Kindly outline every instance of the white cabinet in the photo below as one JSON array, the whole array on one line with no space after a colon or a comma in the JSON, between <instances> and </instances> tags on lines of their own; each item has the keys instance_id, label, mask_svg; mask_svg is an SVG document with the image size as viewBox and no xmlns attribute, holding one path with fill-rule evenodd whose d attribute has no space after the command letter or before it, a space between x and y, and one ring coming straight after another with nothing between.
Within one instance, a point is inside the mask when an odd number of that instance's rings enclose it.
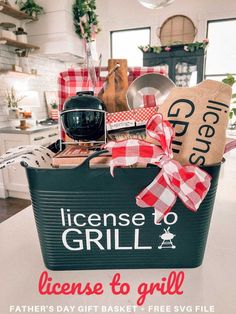
<instances>
[{"instance_id":1,"label":"white cabinet","mask_svg":"<svg viewBox=\"0 0 236 314\"><path fill-rule=\"evenodd\" d=\"M49 130L33 134L30 136L30 140L29 143L33 145L38 145L47 146L54 142L58 139L58 127L53 127Z\"/></svg>"},{"instance_id":2,"label":"white cabinet","mask_svg":"<svg viewBox=\"0 0 236 314\"><path fill-rule=\"evenodd\" d=\"M23 134L18 132L16 133L11 132L7 133L5 129L3 134L0 128L0 155L4 154L8 149L22 145L40 145L47 146L58 140L58 126L53 126L46 128L40 128L34 132L26 131ZM28 184L24 168L19 165L10 168L1 170L0 181L0 197L4 198L8 197L29 198Z\"/></svg>"}]
</instances>

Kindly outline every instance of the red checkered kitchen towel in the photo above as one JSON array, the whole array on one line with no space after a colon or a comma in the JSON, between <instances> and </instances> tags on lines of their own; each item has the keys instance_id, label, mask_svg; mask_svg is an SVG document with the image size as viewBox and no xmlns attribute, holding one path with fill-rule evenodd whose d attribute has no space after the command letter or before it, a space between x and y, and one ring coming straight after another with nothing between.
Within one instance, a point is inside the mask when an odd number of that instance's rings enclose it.
<instances>
[{"instance_id":1,"label":"red checkered kitchen towel","mask_svg":"<svg viewBox=\"0 0 236 314\"><path fill-rule=\"evenodd\" d=\"M211 177L208 173L193 165L185 166L181 166L180 163L172 159L173 157L171 146L174 136L174 130L168 121L163 120L162 114L155 114L148 121L146 127L147 134L158 142L162 146L160 147L145 141L133 139L117 142L110 142L103 147L112 154L111 167L111 174L113 175L114 168L120 166L129 166L139 162L145 164L149 163L154 164L162 168L156 178L142 191L136 197L136 202L139 207L154 207L156 221L159 222L171 209L176 202L177 196L182 200L186 207L195 212L196 212L207 193L210 187Z\"/></svg>"}]
</instances>

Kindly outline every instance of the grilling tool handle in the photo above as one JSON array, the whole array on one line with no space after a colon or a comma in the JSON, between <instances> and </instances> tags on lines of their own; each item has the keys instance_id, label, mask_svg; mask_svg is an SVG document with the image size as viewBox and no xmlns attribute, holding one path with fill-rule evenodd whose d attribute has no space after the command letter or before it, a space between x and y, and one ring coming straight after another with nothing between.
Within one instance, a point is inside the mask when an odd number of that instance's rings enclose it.
<instances>
[{"instance_id":1,"label":"grilling tool handle","mask_svg":"<svg viewBox=\"0 0 236 314\"><path fill-rule=\"evenodd\" d=\"M116 64L116 66L115 66L110 70L105 78L103 85L99 91L97 95L98 98L102 99L102 96L104 92L107 87L109 77L120 67L120 64Z\"/></svg>"},{"instance_id":2,"label":"grilling tool handle","mask_svg":"<svg viewBox=\"0 0 236 314\"><path fill-rule=\"evenodd\" d=\"M80 168L82 167L86 168L90 168L89 167L90 160L91 160L96 157L100 156L100 155L109 153L109 151L105 150L99 150L101 151L97 151L92 154L85 159L81 165L76 168Z\"/></svg>"}]
</instances>

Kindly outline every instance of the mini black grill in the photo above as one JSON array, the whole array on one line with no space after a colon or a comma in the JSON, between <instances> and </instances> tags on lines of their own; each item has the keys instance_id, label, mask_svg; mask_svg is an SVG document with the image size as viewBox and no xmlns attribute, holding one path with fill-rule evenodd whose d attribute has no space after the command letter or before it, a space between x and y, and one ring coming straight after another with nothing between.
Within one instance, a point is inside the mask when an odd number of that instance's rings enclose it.
<instances>
[{"instance_id":1,"label":"mini black grill","mask_svg":"<svg viewBox=\"0 0 236 314\"><path fill-rule=\"evenodd\" d=\"M94 95L92 91L86 92L78 92L77 95L70 98L65 102L64 107L60 114L62 126L68 136L72 139L79 141L94 141L99 139L105 135L105 116L106 114L105 107L102 101L96 97Z\"/></svg>"}]
</instances>

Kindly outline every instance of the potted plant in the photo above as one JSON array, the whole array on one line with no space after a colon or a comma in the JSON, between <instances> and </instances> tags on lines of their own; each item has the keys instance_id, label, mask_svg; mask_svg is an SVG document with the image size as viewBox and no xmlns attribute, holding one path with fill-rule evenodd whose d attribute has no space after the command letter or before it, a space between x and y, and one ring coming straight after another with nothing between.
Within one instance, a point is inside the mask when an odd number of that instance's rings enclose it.
<instances>
[{"instance_id":1,"label":"potted plant","mask_svg":"<svg viewBox=\"0 0 236 314\"><path fill-rule=\"evenodd\" d=\"M51 105L51 119L54 120L58 120L58 104L56 102L52 102Z\"/></svg>"},{"instance_id":2,"label":"potted plant","mask_svg":"<svg viewBox=\"0 0 236 314\"><path fill-rule=\"evenodd\" d=\"M7 104L9 110L8 114L10 119L17 119L19 118L19 114L18 103L26 96L23 96L17 97L16 92L14 88L15 87L11 87L11 89L6 91L5 103Z\"/></svg>"},{"instance_id":3,"label":"potted plant","mask_svg":"<svg viewBox=\"0 0 236 314\"><path fill-rule=\"evenodd\" d=\"M236 127L236 123L235 119L236 115L236 107L233 108L232 107L229 113L229 128L231 129L235 129ZM226 78L221 81L225 83L225 84L230 85L232 87L236 82L236 80L232 74L228 74ZM232 94L231 105L232 105L236 104L236 93L234 93Z\"/></svg>"},{"instance_id":4,"label":"potted plant","mask_svg":"<svg viewBox=\"0 0 236 314\"><path fill-rule=\"evenodd\" d=\"M39 17L37 16L43 13L44 11L43 7L39 5L33 0L16 0L15 2L19 7L20 11L22 11L24 12L30 16L34 18L35 18Z\"/></svg>"}]
</instances>

